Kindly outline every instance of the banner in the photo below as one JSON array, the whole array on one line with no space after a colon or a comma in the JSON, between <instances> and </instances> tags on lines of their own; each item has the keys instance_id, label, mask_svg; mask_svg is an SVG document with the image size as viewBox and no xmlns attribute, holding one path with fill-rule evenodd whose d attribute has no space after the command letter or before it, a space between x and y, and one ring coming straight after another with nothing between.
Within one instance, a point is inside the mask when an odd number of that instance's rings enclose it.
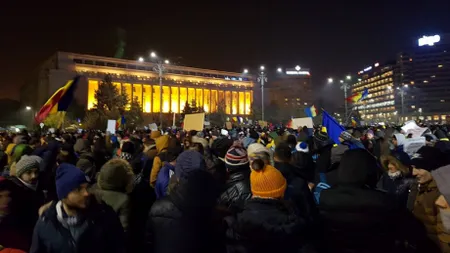
<instances>
[{"instance_id":1,"label":"banner","mask_svg":"<svg viewBox=\"0 0 450 253\"><path fill-rule=\"evenodd\" d=\"M406 139L404 143L404 150L410 157L415 153L422 147L426 145L426 141L425 137L416 137L418 138L414 138Z\"/></svg>"},{"instance_id":2,"label":"banner","mask_svg":"<svg viewBox=\"0 0 450 253\"><path fill-rule=\"evenodd\" d=\"M305 117L303 118L293 118L292 121L292 128L294 129L298 129L299 127L303 128L305 125L308 128L313 128L313 121L311 117Z\"/></svg>"},{"instance_id":3,"label":"banner","mask_svg":"<svg viewBox=\"0 0 450 253\"><path fill-rule=\"evenodd\" d=\"M421 135L429 128L423 128L418 126L414 120L412 120L407 122L406 122L404 126L402 128L403 131L405 131L406 135L412 134L413 139L414 138L419 137L423 136Z\"/></svg>"},{"instance_id":4,"label":"banner","mask_svg":"<svg viewBox=\"0 0 450 253\"><path fill-rule=\"evenodd\" d=\"M112 135L115 134L116 128L116 120L108 120L107 125L107 130L106 128L107 133L109 131Z\"/></svg>"},{"instance_id":5,"label":"banner","mask_svg":"<svg viewBox=\"0 0 450 253\"><path fill-rule=\"evenodd\" d=\"M153 123L149 124L149 129L152 131L157 131L158 129L157 124L156 123Z\"/></svg>"},{"instance_id":6,"label":"banner","mask_svg":"<svg viewBox=\"0 0 450 253\"><path fill-rule=\"evenodd\" d=\"M233 123L229 122L224 123L226 124L226 129L231 130L232 128L232 124Z\"/></svg>"},{"instance_id":7,"label":"banner","mask_svg":"<svg viewBox=\"0 0 450 253\"><path fill-rule=\"evenodd\" d=\"M183 129L189 131L191 130L202 131L204 127L204 123L205 113L197 113L195 114L186 114L184 120L183 125Z\"/></svg>"}]
</instances>

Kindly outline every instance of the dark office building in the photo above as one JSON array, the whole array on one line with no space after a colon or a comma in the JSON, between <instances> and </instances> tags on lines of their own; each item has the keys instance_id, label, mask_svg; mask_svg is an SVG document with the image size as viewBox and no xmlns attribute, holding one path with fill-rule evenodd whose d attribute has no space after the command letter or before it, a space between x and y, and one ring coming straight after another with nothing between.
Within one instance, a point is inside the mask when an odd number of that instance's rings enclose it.
<instances>
[{"instance_id":1,"label":"dark office building","mask_svg":"<svg viewBox=\"0 0 450 253\"><path fill-rule=\"evenodd\" d=\"M404 120L418 119L436 122L444 121L447 115L450 115L450 34L444 34L440 35L424 36L415 41L415 44L409 52L403 52L398 55L397 60L398 71L395 78L398 80L398 92L404 91L403 95L404 111ZM399 94L396 98L396 108L400 113L402 110L401 96Z\"/></svg>"},{"instance_id":2,"label":"dark office building","mask_svg":"<svg viewBox=\"0 0 450 253\"><path fill-rule=\"evenodd\" d=\"M304 116L304 108L312 105L314 101L314 95L312 90L310 70L302 68L299 65L294 68L288 68L282 73L280 73L269 81L266 87L269 106L276 104L278 108L280 108L286 118Z\"/></svg>"}]
</instances>

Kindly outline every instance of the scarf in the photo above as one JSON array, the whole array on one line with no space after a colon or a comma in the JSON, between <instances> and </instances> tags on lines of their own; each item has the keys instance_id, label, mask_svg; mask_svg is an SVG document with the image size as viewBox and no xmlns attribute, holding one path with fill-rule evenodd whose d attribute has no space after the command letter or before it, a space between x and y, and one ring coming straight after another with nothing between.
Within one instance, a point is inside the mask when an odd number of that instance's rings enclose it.
<instances>
[{"instance_id":1,"label":"scarf","mask_svg":"<svg viewBox=\"0 0 450 253\"><path fill-rule=\"evenodd\" d=\"M133 157L132 154L125 152L121 152L120 156L119 157L120 159L128 161L128 162L132 160Z\"/></svg>"},{"instance_id":2,"label":"scarf","mask_svg":"<svg viewBox=\"0 0 450 253\"><path fill-rule=\"evenodd\" d=\"M401 175L402 175L400 171L392 172L388 171L388 175L391 179L395 179L401 177Z\"/></svg>"},{"instance_id":3,"label":"scarf","mask_svg":"<svg viewBox=\"0 0 450 253\"><path fill-rule=\"evenodd\" d=\"M87 229L88 225L88 224L85 219L81 216L68 216L64 210L62 206L62 202L58 201L56 205L57 218L58 220L62 225L64 227L69 230L75 242L77 242L81 234Z\"/></svg>"},{"instance_id":4,"label":"scarf","mask_svg":"<svg viewBox=\"0 0 450 253\"><path fill-rule=\"evenodd\" d=\"M34 191L36 191L37 187L37 184L30 184L22 180L23 179L18 178L26 187Z\"/></svg>"}]
</instances>

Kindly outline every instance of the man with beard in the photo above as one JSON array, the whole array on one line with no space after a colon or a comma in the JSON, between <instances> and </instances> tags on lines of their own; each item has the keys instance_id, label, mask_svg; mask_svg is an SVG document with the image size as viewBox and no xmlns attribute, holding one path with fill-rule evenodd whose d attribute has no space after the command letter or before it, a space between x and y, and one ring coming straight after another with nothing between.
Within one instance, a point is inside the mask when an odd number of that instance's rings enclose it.
<instances>
[{"instance_id":1,"label":"man with beard","mask_svg":"<svg viewBox=\"0 0 450 253\"><path fill-rule=\"evenodd\" d=\"M44 196L43 192L37 189L39 174L39 170L42 159L37 156L33 156L23 155L17 163L15 176L8 178L16 185L15 197L17 205L17 215L31 236L34 225L38 218L38 210L41 205L44 204Z\"/></svg>"},{"instance_id":2,"label":"man with beard","mask_svg":"<svg viewBox=\"0 0 450 253\"><path fill-rule=\"evenodd\" d=\"M90 195L88 191L88 177L79 169L72 164L63 163L58 168L56 174L56 185L58 198L58 202L53 202L48 209L44 211L36 224L30 253L48 253L59 252L64 253L75 252L94 253L107 252L125 252L125 243L124 232L119 219L112 208L103 203L98 203Z\"/></svg>"}]
</instances>

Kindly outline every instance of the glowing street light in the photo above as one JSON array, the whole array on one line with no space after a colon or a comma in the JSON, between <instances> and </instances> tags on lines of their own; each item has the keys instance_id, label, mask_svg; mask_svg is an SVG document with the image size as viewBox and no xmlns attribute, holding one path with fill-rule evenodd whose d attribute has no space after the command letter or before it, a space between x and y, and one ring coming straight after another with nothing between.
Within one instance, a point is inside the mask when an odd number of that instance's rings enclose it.
<instances>
[{"instance_id":1,"label":"glowing street light","mask_svg":"<svg viewBox=\"0 0 450 253\"><path fill-rule=\"evenodd\" d=\"M332 78L328 78L328 83L333 83L333 79Z\"/></svg>"},{"instance_id":2,"label":"glowing street light","mask_svg":"<svg viewBox=\"0 0 450 253\"><path fill-rule=\"evenodd\" d=\"M351 80L351 76L349 75L347 75L346 78L347 80Z\"/></svg>"},{"instance_id":3,"label":"glowing street light","mask_svg":"<svg viewBox=\"0 0 450 253\"><path fill-rule=\"evenodd\" d=\"M340 83L344 83L344 81L342 80L340 80Z\"/></svg>"},{"instance_id":4,"label":"glowing street light","mask_svg":"<svg viewBox=\"0 0 450 253\"><path fill-rule=\"evenodd\" d=\"M280 73L282 73L282 68L277 68L277 72Z\"/></svg>"},{"instance_id":5,"label":"glowing street light","mask_svg":"<svg viewBox=\"0 0 450 253\"><path fill-rule=\"evenodd\" d=\"M300 71L301 67L298 65L295 67L296 71Z\"/></svg>"},{"instance_id":6,"label":"glowing street light","mask_svg":"<svg viewBox=\"0 0 450 253\"><path fill-rule=\"evenodd\" d=\"M408 88L408 85L406 84L403 86L406 88Z\"/></svg>"},{"instance_id":7,"label":"glowing street light","mask_svg":"<svg viewBox=\"0 0 450 253\"><path fill-rule=\"evenodd\" d=\"M151 58L156 58L157 56L155 52L151 52L150 55Z\"/></svg>"},{"instance_id":8,"label":"glowing street light","mask_svg":"<svg viewBox=\"0 0 450 253\"><path fill-rule=\"evenodd\" d=\"M144 62L144 58L143 57L139 57L138 60L140 62Z\"/></svg>"},{"instance_id":9,"label":"glowing street light","mask_svg":"<svg viewBox=\"0 0 450 253\"><path fill-rule=\"evenodd\" d=\"M263 71L265 70L265 67L264 66L260 66L260 70Z\"/></svg>"},{"instance_id":10,"label":"glowing street light","mask_svg":"<svg viewBox=\"0 0 450 253\"><path fill-rule=\"evenodd\" d=\"M26 110L31 110L32 108L33 107L27 106L26 105Z\"/></svg>"},{"instance_id":11,"label":"glowing street light","mask_svg":"<svg viewBox=\"0 0 450 253\"><path fill-rule=\"evenodd\" d=\"M170 64L169 60L166 59L164 62L166 64Z\"/></svg>"},{"instance_id":12,"label":"glowing street light","mask_svg":"<svg viewBox=\"0 0 450 253\"><path fill-rule=\"evenodd\" d=\"M244 69L243 72L245 74L247 74L249 72L248 69Z\"/></svg>"}]
</instances>

